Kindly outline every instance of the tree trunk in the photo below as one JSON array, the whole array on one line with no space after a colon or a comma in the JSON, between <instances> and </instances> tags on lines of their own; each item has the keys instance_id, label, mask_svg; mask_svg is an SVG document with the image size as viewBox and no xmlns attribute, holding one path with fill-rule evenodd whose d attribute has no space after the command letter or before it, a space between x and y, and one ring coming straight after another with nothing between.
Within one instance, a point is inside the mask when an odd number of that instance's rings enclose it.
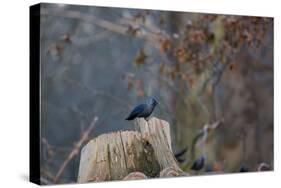
<instances>
[{"instance_id":1,"label":"tree trunk","mask_svg":"<svg viewBox=\"0 0 281 188\"><path fill-rule=\"evenodd\" d=\"M171 140L169 124L165 121L155 118L151 118L147 123L143 118L135 120L137 131L120 131L101 135L89 142L81 151L81 156L78 177L78 183L97 181L119 180L124 179L138 179L155 177L159 177L161 171L165 172L163 176L179 176L186 175L178 166L171 149ZM172 169L174 173L166 173L167 170Z\"/></svg>"}]
</instances>

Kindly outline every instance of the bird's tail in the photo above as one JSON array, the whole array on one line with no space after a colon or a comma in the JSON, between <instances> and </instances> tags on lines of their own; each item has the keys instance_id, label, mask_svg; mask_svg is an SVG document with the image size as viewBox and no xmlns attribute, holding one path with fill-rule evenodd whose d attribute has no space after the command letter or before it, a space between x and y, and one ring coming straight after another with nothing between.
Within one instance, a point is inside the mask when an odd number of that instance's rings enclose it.
<instances>
[{"instance_id":1,"label":"bird's tail","mask_svg":"<svg viewBox=\"0 0 281 188\"><path fill-rule=\"evenodd\" d=\"M129 116L124 120L133 120L133 118Z\"/></svg>"},{"instance_id":2,"label":"bird's tail","mask_svg":"<svg viewBox=\"0 0 281 188\"><path fill-rule=\"evenodd\" d=\"M136 117L136 115L131 113L132 114L129 114L127 118L124 120L134 120Z\"/></svg>"}]
</instances>

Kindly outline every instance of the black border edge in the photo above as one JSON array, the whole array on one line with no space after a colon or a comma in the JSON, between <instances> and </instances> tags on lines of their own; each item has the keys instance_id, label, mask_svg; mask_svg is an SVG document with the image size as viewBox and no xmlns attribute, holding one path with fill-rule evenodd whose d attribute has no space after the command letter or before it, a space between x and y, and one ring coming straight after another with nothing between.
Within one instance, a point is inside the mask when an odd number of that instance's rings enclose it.
<instances>
[{"instance_id":1,"label":"black border edge","mask_svg":"<svg viewBox=\"0 0 281 188\"><path fill-rule=\"evenodd\" d=\"M36 4L29 7L29 24L30 44L29 48L30 52L30 68L29 66L30 72L29 78L30 88L30 109L29 113L30 123L30 136L29 145L30 149L29 164L29 181L41 185L40 178L40 4Z\"/></svg>"}]
</instances>

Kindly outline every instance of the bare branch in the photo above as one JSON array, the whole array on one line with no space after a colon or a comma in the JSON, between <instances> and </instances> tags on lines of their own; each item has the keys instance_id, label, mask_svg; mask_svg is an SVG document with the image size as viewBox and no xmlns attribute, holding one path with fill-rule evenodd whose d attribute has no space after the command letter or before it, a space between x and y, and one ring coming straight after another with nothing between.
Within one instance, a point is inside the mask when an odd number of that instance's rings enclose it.
<instances>
[{"instance_id":1,"label":"bare branch","mask_svg":"<svg viewBox=\"0 0 281 188\"><path fill-rule=\"evenodd\" d=\"M98 18L91 14L82 13L78 11L68 10L60 10L60 11L43 8L41 10L41 15L48 15L64 17L73 19L77 19L91 24L96 25L100 27L109 31L125 35L128 35L128 29L126 26L118 24L102 19ZM150 33L146 32L137 32L134 36L138 38L142 38L147 40L153 44L159 39L159 34Z\"/></svg>"},{"instance_id":2,"label":"bare branch","mask_svg":"<svg viewBox=\"0 0 281 188\"><path fill-rule=\"evenodd\" d=\"M59 180L65 169L70 161L78 154L83 143L87 140L90 133L91 133L95 126L97 121L98 121L98 117L94 117L94 118L87 130L85 131L80 139L75 145L73 149L69 154L65 160L60 167L54 179L54 183L57 183Z\"/></svg>"},{"instance_id":3,"label":"bare branch","mask_svg":"<svg viewBox=\"0 0 281 188\"><path fill-rule=\"evenodd\" d=\"M52 182L43 177L40 177L40 182L47 185L54 184Z\"/></svg>"}]
</instances>

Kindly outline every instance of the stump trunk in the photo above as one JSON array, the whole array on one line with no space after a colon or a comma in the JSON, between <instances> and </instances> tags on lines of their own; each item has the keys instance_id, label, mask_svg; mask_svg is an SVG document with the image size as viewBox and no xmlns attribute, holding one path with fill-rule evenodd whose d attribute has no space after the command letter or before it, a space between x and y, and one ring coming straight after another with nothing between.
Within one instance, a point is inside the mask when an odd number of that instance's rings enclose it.
<instances>
[{"instance_id":1,"label":"stump trunk","mask_svg":"<svg viewBox=\"0 0 281 188\"><path fill-rule=\"evenodd\" d=\"M152 177L158 177L162 174L168 174L166 173L159 173L168 169L173 169L175 176L184 175L186 174L179 168L172 152L171 143L170 128L168 122L155 118L151 118L148 122L142 118L136 120L136 131L120 131L101 135L92 140L81 150L81 154L78 178L79 183L95 181L120 180L124 178L127 179L141 179L141 177L147 178ZM137 173L137 177L133 175ZM141 176L138 174L144 174Z\"/></svg>"}]
</instances>

